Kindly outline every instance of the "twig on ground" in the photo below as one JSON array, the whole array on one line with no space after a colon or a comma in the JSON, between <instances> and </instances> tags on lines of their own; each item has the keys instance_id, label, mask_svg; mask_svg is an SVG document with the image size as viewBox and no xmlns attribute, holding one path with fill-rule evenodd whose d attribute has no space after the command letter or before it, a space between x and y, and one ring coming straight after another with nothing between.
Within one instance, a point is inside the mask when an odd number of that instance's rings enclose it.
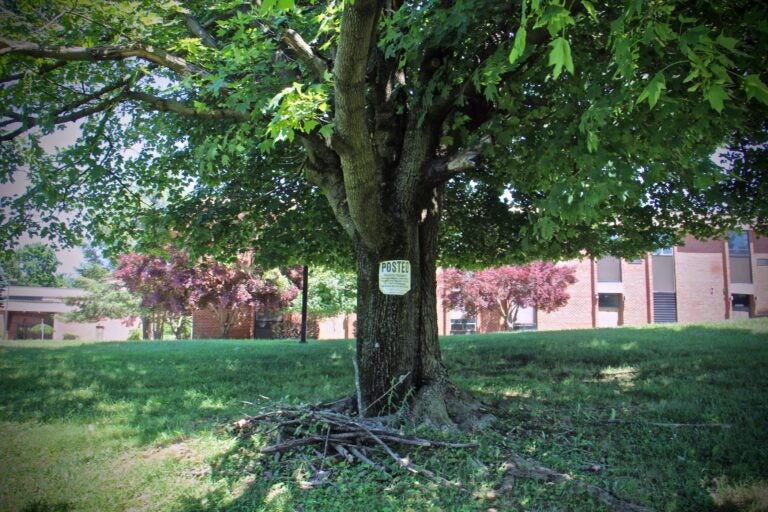
<instances>
[{"instance_id":1,"label":"twig on ground","mask_svg":"<svg viewBox=\"0 0 768 512\"><path fill-rule=\"evenodd\" d=\"M648 422L636 420L626 420L611 419L607 420L597 420L601 423L618 424L631 424L669 428L731 428L732 424L720 423L685 423L663 422Z\"/></svg>"},{"instance_id":2,"label":"twig on ground","mask_svg":"<svg viewBox=\"0 0 768 512\"><path fill-rule=\"evenodd\" d=\"M514 478L524 478L540 480L551 482L568 482L583 491L591 494L613 509L619 512L651 512L651 509L629 502L596 485L581 481L568 474L558 472L544 466L537 461L514 455L503 467L505 475L497 492L508 493L514 488Z\"/></svg>"}]
</instances>

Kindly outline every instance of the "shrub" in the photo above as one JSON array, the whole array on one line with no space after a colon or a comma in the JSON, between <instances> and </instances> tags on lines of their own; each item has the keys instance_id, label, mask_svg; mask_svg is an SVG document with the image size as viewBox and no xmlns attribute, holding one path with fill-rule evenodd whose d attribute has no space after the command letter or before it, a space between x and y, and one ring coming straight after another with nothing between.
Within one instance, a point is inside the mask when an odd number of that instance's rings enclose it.
<instances>
[{"instance_id":1,"label":"shrub","mask_svg":"<svg viewBox=\"0 0 768 512\"><path fill-rule=\"evenodd\" d=\"M71 341L74 340L79 340L80 337L78 335L71 333L64 333L63 336L63 340Z\"/></svg>"},{"instance_id":2,"label":"shrub","mask_svg":"<svg viewBox=\"0 0 768 512\"><path fill-rule=\"evenodd\" d=\"M142 339L142 334L141 329L131 329L127 338L128 341L137 341Z\"/></svg>"},{"instance_id":3,"label":"shrub","mask_svg":"<svg viewBox=\"0 0 768 512\"><path fill-rule=\"evenodd\" d=\"M37 324L29 328L29 332L31 336L38 337L42 336L47 337L52 336L53 332L53 327L47 324Z\"/></svg>"}]
</instances>

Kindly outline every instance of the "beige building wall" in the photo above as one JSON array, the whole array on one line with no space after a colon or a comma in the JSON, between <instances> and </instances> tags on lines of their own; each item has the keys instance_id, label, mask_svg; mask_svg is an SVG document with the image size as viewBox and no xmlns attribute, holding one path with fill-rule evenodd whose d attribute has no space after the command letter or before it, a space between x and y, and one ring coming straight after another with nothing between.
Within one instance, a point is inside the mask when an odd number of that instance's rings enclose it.
<instances>
[{"instance_id":1,"label":"beige building wall","mask_svg":"<svg viewBox=\"0 0 768 512\"><path fill-rule=\"evenodd\" d=\"M71 323L62 321L56 316L54 323L53 340L61 340L65 339L65 335L70 335L77 336L77 339L85 341L122 341L128 338L132 329L141 329L140 320L136 319L132 325L126 325L123 320L113 319L107 319L99 322L91 323Z\"/></svg>"},{"instance_id":2,"label":"beige building wall","mask_svg":"<svg viewBox=\"0 0 768 512\"><path fill-rule=\"evenodd\" d=\"M593 304L595 291L593 262L587 259L564 262L559 265L571 265L576 267L575 277L578 281L567 289L570 296L568 304L562 309L549 313L537 312L538 330L551 330L566 329L589 328L594 326L594 308Z\"/></svg>"},{"instance_id":3,"label":"beige building wall","mask_svg":"<svg viewBox=\"0 0 768 512\"><path fill-rule=\"evenodd\" d=\"M717 321L726 319L726 283L725 252L726 242L721 240L698 241L691 237L686 237L685 245L675 249L675 271L678 323L685 323Z\"/></svg>"},{"instance_id":4,"label":"beige building wall","mask_svg":"<svg viewBox=\"0 0 768 512\"><path fill-rule=\"evenodd\" d=\"M622 316L622 325L643 325L648 323L648 298L647 287L649 286L648 279L649 274L648 261L645 257L634 260L622 260L622 277L624 301Z\"/></svg>"}]
</instances>

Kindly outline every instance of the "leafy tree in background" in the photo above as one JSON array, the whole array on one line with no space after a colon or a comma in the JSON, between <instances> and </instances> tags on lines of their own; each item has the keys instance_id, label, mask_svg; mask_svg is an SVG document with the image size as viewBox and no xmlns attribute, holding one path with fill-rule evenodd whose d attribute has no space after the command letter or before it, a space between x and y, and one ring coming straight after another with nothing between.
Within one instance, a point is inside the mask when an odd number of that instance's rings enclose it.
<instances>
[{"instance_id":1,"label":"leafy tree in background","mask_svg":"<svg viewBox=\"0 0 768 512\"><path fill-rule=\"evenodd\" d=\"M452 267L442 270L441 284L443 288L445 304L451 309L461 310L470 315L475 315L481 311L493 311L499 313L504 322L503 326L504 330L513 329L520 308L532 307L545 312L551 312L565 306L570 296L567 292L568 286L576 282L574 266L560 266L549 262L537 261L526 265L511 265L487 268L476 272L464 272Z\"/></svg>"},{"instance_id":2,"label":"leafy tree in background","mask_svg":"<svg viewBox=\"0 0 768 512\"><path fill-rule=\"evenodd\" d=\"M308 316L315 318L327 318L355 312L357 304L356 287L356 278L354 274L325 267L314 267L310 269L308 283L308 300L307 308ZM294 270L288 274L299 289L302 285L302 275L300 267ZM296 313L301 311L301 300L295 300L288 311Z\"/></svg>"},{"instance_id":3,"label":"leafy tree in background","mask_svg":"<svg viewBox=\"0 0 768 512\"><path fill-rule=\"evenodd\" d=\"M194 309L192 294L195 286L195 274L189 263L187 255L179 251L171 251L167 259L157 256L144 255L133 253L122 255L113 276L129 291L140 296L140 307L146 311L143 317L145 339L162 339L165 326L169 325L177 339L181 339L188 319Z\"/></svg>"},{"instance_id":4,"label":"leafy tree in background","mask_svg":"<svg viewBox=\"0 0 768 512\"><path fill-rule=\"evenodd\" d=\"M58 287L63 286L64 280L57 272L60 265L55 252L50 246L42 243L32 243L7 252L0 263L5 271L7 280L13 285L24 286Z\"/></svg>"},{"instance_id":5,"label":"leafy tree in background","mask_svg":"<svg viewBox=\"0 0 768 512\"><path fill-rule=\"evenodd\" d=\"M123 287L119 286L113 277L113 271L101 259L96 250L88 246L84 251L85 262L76 269L78 274L73 281L72 285L87 292L83 296L66 299L67 304L77 308L73 311L64 315L65 321L76 322L96 322L106 319L134 319L141 316L139 297L129 292Z\"/></svg>"},{"instance_id":6,"label":"leafy tree in background","mask_svg":"<svg viewBox=\"0 0 768 512\"><path fill-rule=\"evenodd\" d=\"M210 310L218 320L220 338L229 338L230 329L250 311L255 315L272 314L285 308L298 296L298 290L289 279L277 270L264 271L250 264L250 257L241 257L236 264L221 264L210 258L194 267L193 288L190 299L195 308Z\"/></svg>"},{"instance_id":7,"label":"leafy tree in background","mask_svg":"<svg viewBox=\"0 0 768 512\"><path fill-rule=\"evenodd\" d=\"M603 254L628 255L678 242L686 231L709 237L745 222L766 230L765 170L768 37L765 5L749 1L520 1L473 0L407 2L378 0L332 1L295 5L293 1L231 2L14 2L0 21L1 158L4 180L24 163L31 169L29 193L0 202L13 215L3 220L1 240L12 240L25 230L72 242L85 228L117 252L133 239L143 251L173 241L198 254L235 255L248 248L269 264L326 263L358 267L357 355L363 404L399 404L410 396L416 417L439 424L473 423L474 402L452 386L442 362L437 337L435 273L438 262L475 266ZM378 289L378 263L394 258L411 261L411 291L403 296L382 295ZM76 119L82 122L80 141L50 158L41 151L41 135ZM45 211L83 211L68 225ZM710 158L718 147L727 161L721 168ZM42 210L40 221L25 214Z\"/></svg>"}]
</instances>

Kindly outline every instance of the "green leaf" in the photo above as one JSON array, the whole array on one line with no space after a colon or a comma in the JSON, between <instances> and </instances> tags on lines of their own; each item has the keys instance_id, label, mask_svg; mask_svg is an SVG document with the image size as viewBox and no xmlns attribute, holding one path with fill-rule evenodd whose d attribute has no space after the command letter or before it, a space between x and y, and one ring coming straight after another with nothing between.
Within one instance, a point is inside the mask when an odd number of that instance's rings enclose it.
<instances>
[{"instance_id":1,"label":"green leaf","mask_svg":"<svg viewBox=\"0 0 768 512\"><path fill-rule=\"evenodd\" d=\"M553 73L554 79L558 78L564 66L573 75L574 69L571 53L570 43L564 37L559 37L550 43L551 49L549 56L549 61L548 65L554 66Z\"/></svg>"},{"instance_id":2,"label":"green leaf","mask_svg":"<svg viewBox=\"0 0 768 512\"><path fill-rule=\"evenodd\" d=\"M324 138L328 139L332 136L334 128L334 124L332 123L327 123L322 126L319 130L319 132Z\"/></svg>"},{"instance_id":3,"label":"green leaf","mask_svg":"<svg viewBox=\"0 0 768 512\"><path fill-rule=\"evenodd\" d=\"M589 15L592 19L593 21L597 21L598 19L596 10L594 6L590 1L586 0L583 0L582 4Z\"/></svg>"},{"instance_id":4,"label":"green leaf","mask_svg":"<svg viewBox=\"0 0 768 512\"><path fill-rule=\"evenodd\" d=\"M721 34L716 38L716 43L721 46L729 50L733 51L736 47L739 42L738 39L733 38L725 36Z\"/></svg>"},{"instance_id":5,"label":"green leaf","mask_svg":"<svg viewBox=\"0 0 768 512\"><path fill-rule=\"evenodd\" d=\"M510 64L514 64L522 55L525 49L527 33L525 26L521 26L515 35L514 45L509 55L509 60Z\"/></svg>"},{"instance_id":6,"label":"green leaf","mask_svg":"<svg viewBox=\"0 0 768 512\"><path fill-rule=\"evenodd\" d=\"M704 96L709 102L711 107L719 113L721 113L724 106L724 102L729 96L721 84L711 84L704 92Z\"/></svg>"},{"instance_id":7,"label":"green leaf","mask_svg":"<svg viewBox=\"0 0 768 512\"><path fill-rule=\"evenodd\" d=\"M665 77L663 72L658 72L641 93L637 100L638 105L647 98L650 108L653 108L660 98L662 90L666 89Z\"/></svg>"},{"instance_id":8,"label":"green leaf","mask_svg":"<svg viewBox=\"0 0 768 512\"><path fill-rule=\"evenodd\" d=\"M587 144L588 150L591 154L596 151L599 145L599 137L595 131L589 131L587 137Z\"/></svg>"},{"instance_id":9,"label":"green leaf","mask_svg":"<svg viewBox=\"0 0 768 512\"><path fill-rule=\"evenodd\" d=\"M748 99L756 99L764 104L768 104L768 87L763 83L758 75L753 74L751 75L747 75L744 79L744 85Z\"/></svg>"}]
</instances>

